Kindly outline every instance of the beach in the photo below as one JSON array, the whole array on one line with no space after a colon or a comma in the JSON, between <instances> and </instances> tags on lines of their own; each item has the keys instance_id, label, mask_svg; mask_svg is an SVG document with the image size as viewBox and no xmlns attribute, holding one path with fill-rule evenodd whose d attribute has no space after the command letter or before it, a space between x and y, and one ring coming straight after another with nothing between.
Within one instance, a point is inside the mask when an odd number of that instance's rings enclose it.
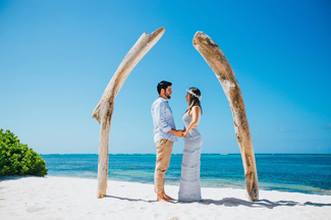
<instances>
[{"instance_id":1,"label":"beach","mask_svg":"<svg viewBox=\"0 0 331 220\"><path fill-rule=\"evenodd\" d=\"M272 190L260 190L260 200L256 202L250 202L244 189L202 187L202 194L203 199L201 202L187 203L173 202L175 203L156 202L152 184L148 183L117 181L112 180L108 181L107 197L98 200L96 196L97 184L97 179L88 178L48 176L46 177L27 177L2 179L0 183L0 219L100 219L237 219L279 219L330 219L331 213L331 195L325 195L309 194L293 192L284 192ZM166 192L177 200L178 185L166 185Z\"/></svg>"},{"instance_id":2,"label":"beach","mask_svg":"<svg viewBox=\"0 0 331 220\"><path fill-rule=\"evenodd\" d=\"M0 220L127 220L153 219L180 220L315 220L331 220L331 69L330 60L331 40L331 1L193 1L18 1L0 0L0 77L1 81L0 134ZM203 199L193 202L181 202L180 200Z\"/></svg>"}]
</instances>

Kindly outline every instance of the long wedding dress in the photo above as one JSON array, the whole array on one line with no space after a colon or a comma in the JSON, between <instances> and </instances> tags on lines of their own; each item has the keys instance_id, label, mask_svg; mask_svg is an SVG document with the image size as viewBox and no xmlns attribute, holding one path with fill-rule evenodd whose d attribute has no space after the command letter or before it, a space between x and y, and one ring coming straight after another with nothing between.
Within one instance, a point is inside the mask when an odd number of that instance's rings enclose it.
<instances>
[{"instance_id":1,"label":"long wedding dress","mask_svg":"<svg viewBox=\"0 0 331 220\"><path fill-rule=\"evenodd\" d=\"M178 200L184 202L192 202L201 200L200 172L200 156L201 154L202 138L196 126L195 128L191 129L187 136L185 137L184 142L184 149L181 168L181 175L179 191L178 196ZM187 112L183 116L183 121L186 128L187 128L193 118Z\"/></svg>"}]
</instances>

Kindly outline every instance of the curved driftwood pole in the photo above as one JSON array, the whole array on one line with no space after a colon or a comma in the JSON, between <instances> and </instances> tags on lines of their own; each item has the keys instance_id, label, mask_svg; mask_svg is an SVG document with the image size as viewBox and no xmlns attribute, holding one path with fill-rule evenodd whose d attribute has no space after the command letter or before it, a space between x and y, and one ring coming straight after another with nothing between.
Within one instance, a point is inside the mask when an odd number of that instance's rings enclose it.
<instances>
[{"instance_id":1,"label":"curved driftwood pole","mask_svg":"<svg viewBox=\"0 0 331 220\"><path fill-rule=\"evenodd\" d=\"M165 32L165 28L160 28L150 34L143 33L128 53L124 58L109 82L99 102L96 106L92 114L93 117L99 122L101 126L100 131L100 143L98 165L98 188L97 197L100 198L105 197L107 188L108 164L108 150L109 134L115 98L128 76L137 64L151 48L155 45Z\"/></svg>"},{"instance_id":2,"label":"curved driftwood pole","mask_svg":"<svg viewBox=\"0 0 331 220\"><path fill-rule=\"evenodd\" d=\"M213 42L211 38L202 32L198 32L194 35L193 42L194 46L202 56L214 72L222 87L230 105L232 113L234 126L237 138L240 148L245 175L246 183L246 188L249 196L252 201L258 200L258 182L254 152L249 130L249 127L244 104L240 89L231 67L217 44Z\"/></svg>"}]
</instances>

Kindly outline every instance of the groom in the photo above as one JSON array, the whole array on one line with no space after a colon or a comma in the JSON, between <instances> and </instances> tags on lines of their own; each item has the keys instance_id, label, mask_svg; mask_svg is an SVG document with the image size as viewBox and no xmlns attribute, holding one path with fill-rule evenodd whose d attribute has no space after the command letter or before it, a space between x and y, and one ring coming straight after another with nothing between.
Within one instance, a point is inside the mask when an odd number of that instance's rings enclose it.
<instances>
[{"instance_id":1,"label":"groom","mask_svg":"<svg viewBox=\"0 0 331 220\"><path fill-rule=\"evenodd\" d=\"M151 110L153 120L153 124L154 142L156 146L156 163L154 177L155 192L157 195L157 202L162 200L169 201L174 199L165 193L164 188L164 177L169 165L173 144L176 140L176 136L179 137L183 136L183 131L178 131L175 129L175 125L171 110L167 100L171 98L172 90L172 82L162 81L157 84L157 89L159 96L152 105Z\"/></svg>"}]
</instances>

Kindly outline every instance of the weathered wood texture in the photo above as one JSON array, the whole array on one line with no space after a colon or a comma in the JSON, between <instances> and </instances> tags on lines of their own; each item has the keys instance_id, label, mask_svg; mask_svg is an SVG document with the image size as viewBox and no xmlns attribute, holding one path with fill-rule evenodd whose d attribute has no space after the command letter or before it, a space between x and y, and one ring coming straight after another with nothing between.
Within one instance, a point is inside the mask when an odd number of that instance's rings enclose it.
<instances>
[{"instance_id":1,"label":"weathered wood texture","mask_svg":"<svg viewBox=\"0 0 331 220\"><path fill-rule=\"evenodd\" d=\"M194 46L202 56L214 72L222 87L229 103L232 113L233 121L238 143L239 143L246 181L246 188L249 196L252 201L258 200L259 195L258 190L258 181L256 167L255 157L251 138L249 130L249 127L243 100L239 86L231 67L228 62L223 53L218 46L209 36L201 32L197 32L194 36L193 41Z\"/></svg>"},{"instance_id":2,"label":"weathered wood texture","mask_svg":"<svg viewBox=\"0 0 331 220\"><path fill-rule=\"evenodd\" d=\"M108 152L109 134L110 130L115 98L120 90L123 84L133 69L137 64L151 48L155 45L165 32L165 28L159 28L154 32L150 34L143 33L128 53L124 58L109 82L99 102L96 106L92 114L92 115L100 124L100 145L99 149L98 170L98 186L97 197L100 198L104 197L106 195L107 187L108 167L109 151Z\"/></svg>"}]
</instances>

